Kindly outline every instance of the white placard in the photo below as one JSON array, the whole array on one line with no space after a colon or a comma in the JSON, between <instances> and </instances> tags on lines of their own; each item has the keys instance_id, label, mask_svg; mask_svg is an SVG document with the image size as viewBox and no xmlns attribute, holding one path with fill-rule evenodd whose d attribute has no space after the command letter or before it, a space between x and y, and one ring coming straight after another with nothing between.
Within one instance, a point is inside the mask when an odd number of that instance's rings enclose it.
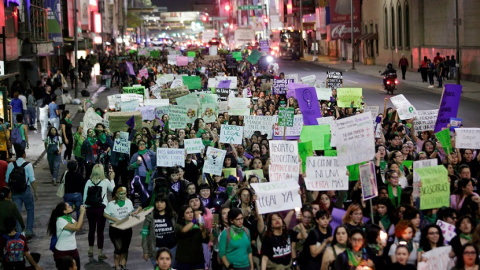
<instances>
[{"instance_id":1,"label":"white placard","mask_svg":"<svg viewBox=\"0 0 480 270\"><path fill-rule=\"evenodd\" d=\"M260 131L261 135L265 134L267 135L267 139L272 139L273 132L272 129L273 126L276 121L274 116L261 116L248 115L244 116L244 137L247 138L251 138L255 131Z\"/></svg>"},{"instance_id":2,"label":"white placard","mask_svg":"<svg viewBox=\"0 0 480 270\"><path fill-rule=\"evenodd\" d=\"M308 76L302 77L300 80L300 81L302 84L306 84L310 86L315 86L316 78L316 76L314 75L310 75Z\"/></svg>"},{"instance_id":3,"label":"white placard","mask_svg":"<svg viewBox=\"0 0 480 270\"><path fill-rule=\"evenodd\" d=\"M287 179L291 179L298 180L299 174L299 167L300 165L298 151L298 145L297 141L271 140L269 142L270 160L271 164L269 166L269 181L274 182L283 181Z\"/></svg>"},{"instance_id":4,"label":"white placard","mask_svg":"<svg viewBox=\"0 0 480 270\"><path fill-rule=\"evenodd\" d=\"M177 167L175 166L185 167L185 149L167 148L157 148L157 167Z\"/></svg>"},{"instance_id":5,"label":"white placard","mask_svg":"<svg viewBox=\"0 0 480 270\"><path fill-rule=\"evenodd\" d=\"M362 191L362 196L364 201L378 197L378 191L376 179L375 167L373 163L372 162L368 162L368 163L360 165L359 166L359 174L361 183Z\"/></svg>"},{"instance_id":6,"label":"white placard","mask_svg":"<svg viewBox=\"0 0 480 270\"><path fill-rule=\"evenodd\" d=\"M422 160L414 161L412 167L413 165L413 196L415 201L420 195L420 185L419 187L420 179L420 175L414 170L416 169L426 167L437 166L438 164L438 160L436 159L429 159L425 160Z\"/></svg>"},{"instance_id":7,"label":"white placard","mask_svg":"<svg viewBox=\"0 0 480 270\"><path fill-rule=\"evenodd\" d=\"M454 265L453 260L448 256L451 251L451 245L437 247L429 251L422 254L422 258L428 259L424 263L424 261L418 263L417 270L430 270L451 269Z\"/></svg>"},{"instance_id":8,"label":"white placard","mask_svg":"<svg viewBox=\"0 0 480 270\"><path fill-rule=\"evenodd\" d=\"M316 88L317 99L319 100L323 100L330 101L330 99L332 96L332 92L331 88L317 88L316 86L315 90Z\"/></svg>"},{"instance_id":9,"label":"white placard","mask_svg":"<svg viewBox=\"0 0 480 270\"><path fill-rule=\"evenodd\" d=\"M461 149L479 149L480 147L480 128L455 128L455 134L456 138L455 143L455 147Z\"/></svg>"},{"instance_id":10,"label":"white placard","mask_svg":"<svg viewBox=\"0 0 480 270\"><path fill-rule=\"evenodd\" d=\"M243 126L229 125L223 125L222 123L220 133L220 143L237 144L242 144L243 132Z\"/></svg>"},{"instance_id":11,"label":"white placard","mask_svg":"<svg viewBox=\"0 0 480 270\"><path fill-rule=\"evenodd\" d=\"M170 87L171 88L175 88L183 86L183 80L181 79L175 79L172 83Z\"/></svg>"},{"instance_id":12,"label":"white placard","mask_svg":"<svg viewBox=\"0 0 480 270\"><path fill-rule=\"evenodd\" d=\"M455 231L456 229L457 228L453 225L448 223L441 220L437 220L436 224L441 228L444 238L447 243L451 241L456 235Z\"/></svg>"},{"instance_id":13,"label":"white placard","mask_svg":"<svg viewBox=\"0 0 480 270\"><path fill-rule=\"evenodd\" d=\"M223 113L228 111L228 101L222 101L217 103L218 111L219 114Z\"/></svg>"},{"instance_id":14,"label":"white placard","mask_svg":"<svg viewBox=\"0 0 480 270\"><path fill-rule=\"evenodd\" d=\"M176 65L177 63L177 59L176 61L177 56L175 55L177 53L174 51L173 51L175 54L172 54L168 55L167 57L167 61L169 65ZM172 51L170 51L171 54L172 52Z\"/></svg>"},{"instance_id":15,"label":"white placard","mask_svg":"<svg viewBox=\"0 0 480 270\"><path fill-rule=\"evenodd\" d=\"M283 77L286 79L294 79L294 83L299 83L298 74L287 74Z\"/></svg>"},{"instance_id":16,"label":"white placard","mask_svg":"<svg viewBox=\"0 0 480 270\"><path fill-rule=\"evenodd\" d=\"M219 82L217 79L213 78L208 78L208 87L211 88L216 88Z\"/></svg>"},{"instance_id":17,"label":"white placard","mask_svg":"<svg viewBox=\"0 0 480 270\"><path fill-rule=\"evenodd\" d=\"M155 107L151 106L144 106L146 107L141 107L134 109L140 111L142 115L142 121L153 121L155 118Z\"/></svg>"},{"instance_id":18,"label":"white placard","mask_svg":"<svg viewBox=\"0 0 480 270\"><path fill-rule=\"evenodd\" d=\"M89 128L94 129L97 123L103 123L103 118L97 114L93 108L89 108L85 114L83 120L83 125L84 123L83 130L83 136L86 137L87 137L87 132Z\"/></svg>"},{"instance_id":19,"label":"white placard","mask_svg":"<svg viewBox=\"0 0 480 270\"><path fill-rule=\"evenodd\" d=\"M117 95L113 95L107 96L108 102L108 104L109 108L114 109L120 108L120 105L119 105L121 101L121 94L115 94Z\"/></svg>"},{"instance_id":20,"label":"white placard","mask_svg":"<svg viewBox=\"0 0 480 270\"><path fill-rule=\"evenodd\" d=\"M209 173L211 174L220 176L222 174L222 170L226 153L226 151L224 150L219 149L211 147L208 147L206 153L206 158L203 169L203 173Z\"/></svg>"},{"instance_id":21,"label":"white placard","mask_svg":"<svg viewBox=\"0 0 480 270\"><path fill-rule=\"evenodd\" d=\"M128 139L130 133L121 131L120 133L120 137L115 139L114 144L113 151L116 152L128 154L130 154L130 148L131 144Z\"/></svg>"},{"instance_id":22,"label":"white placard","mask_svg":"<svg viewBox=\"0 0 480 270\"><path fill-rule=\"evenodd\" d=\"M434 130L438 114L439 109L434 109L436 110L417 110L416 112L417 114L414 120L414 125L415 131L425 131Z\"/></svg>"},{"instance_id":23,"label":"white placard","mask_svg":"<svg viewBox=\"0 0 480 270\"><path fill-rule=\"evenodd\" d=\"M175 105L170 105L169 108L169 128L172 129L181 129L186 128L187 124L187 110L185 106Z\"/></svg>"},{"instance_id":24,"label":"white placard","mask_svg":"<svg viewBox=\"0 0 480 270\"><path fill-rule=\"evenodd\" d=\"M315 156L308 156L306 162L306 171L305 184L307 190L316 191L339 190L348 190L348 181L347 170L346 166L339 166L337 157Z\"/></svg>"},{"instance_id":25,"label":"white placard","mask_svg":"<svg viewBox=\"0 0 480 270\"><path fill-rule=\"evenodd\" d=\"M145 106L152 106L156 108L157 107L168 106L169 104L169 99L147 99L149 100L145 100L144 103Z\"/></svg>"},{"instance_id":26,"label":"white placard","mask_svg":"<svg viewBox=\"0 0 480 270\"><path fill-rule=\"evenodd\" d=\"M254 189L257 196L257 200L256 200L258 208L257 210L259 214L263 214L282 211L287 210L295 209L297 207L301 208L302 205L300 195L298 192L299 188L298 181L294 179L285 179L284 181L272 183L273 182L259 183L252 183L251 186Z\"/></svg>"},{"instance_id":27,"label":"white placard","mask_svg":"<svg viewBox=\"0 0 480 270\"><path fill-rule=\"evenodd\" d=\"M218 82L220 81L229 80L230 82L230 89L237 89L237 77L235 76L216 76L215 78Z\"/></svg>"},{"instance_id":28,"label":"white placard","mask_svg":"<svg viewBox=\"0 0 480 270\"><path fill-rule=\"evenodd\" d=\"M292 136L295 137L300 136L302 128L303 128L303 116L301 115L294 115L294 122L292 127L286 127L285 132L285 136L288 137ZM278 126L278 116L275 116L274 135L276 137L283 136L284 132L284 127L282 126Z\"/></svg>"},{"instance_id":29,"label":"white placard","mask_svg":"<svg viewBox=\"0 0 480 270\"><path fill-rule=\"evenodd\" d=\"M335 125L337 154L340 165L345 166L351 165L367 161L372 160L375 155L375 150L374 127L372 122L370 113L363 113L337 120Z\"/></svg>"},{"instance_id":30,"label":"white placard","mask_svg":"<svg viewBox=\"0 0 480 270\"><path fill-rule=\"evenodd\" d=\"M160 77L156 80L156 84L161 86L162 85L173 81L174 79L174 75L172 74L164 74L164 75Z\"/></svg>"},{"instance_id":31,"label":"white placard","mask_svg":"<svg viewBox=\"0 0 480 270\"><path fill-rule=\"evenodd\" d=\"M139 103L137 99L133 99L135 100L126 101L122 101L120 105L121 109L121 111L126 112L128 112L135 111L135 110L139 105Z\"/></svg>"},{"instance_id":32,"label":"white placard","mask_svg":"<svg viewBox=\"0 0 480 270\"><path fill-rule=\"evenodd\" d=\"M121 94L121 102L134 100L137 99L139 104L143 103L144 100L143 95L130 93L128 94Z\"/></svg>"},{"instance_id":33,"label":"white placard","mask_svg":"<svg viewBox=\"0 0 480 270\"><path fill-rule=\"evenodd\" d=\"M416 110L410 102L405 98L403 94L402 94L394 96L390 98L390 100L395 107L396 107L398 115L401 120L405 120L410 119L416 117Z\"/></svg>"},{"instance_id":34,"label":"white placard","mask_svg":"<svg viewBox=\"0 0 480 270\"><path fill-rule=\"evenodd\" d=\"M242 115L247 116L245 115L250 115L250 107L249 109L250 103L250 99L248 98L243 98L229 97L228 103L229 109L228 111L229 115Z\"/></svg>"},{"instance_id":35,"label":"white placard","mask_svg":"<svg viewBox=\"0 0 480 270\"><path fill-rule=\"evenodd\" d=\"M201 153L201 150L205 148L205 147L202 142L202 139L200 138L196 138L192 139L185 139L184 142L184 147L186 151L187 154L190 154Z\"/></svg>"},{"instance_id":36,"label":"white placard","mask_svg":"<svg viewBox=\"0 0 480 270\"><path fill-rule=\"evenodd\" d=\"M365 106L363 110L365 112L370 112L372 115L372 120L375 120L379 113L380 106Z\"/></svg>"}]
</instances>

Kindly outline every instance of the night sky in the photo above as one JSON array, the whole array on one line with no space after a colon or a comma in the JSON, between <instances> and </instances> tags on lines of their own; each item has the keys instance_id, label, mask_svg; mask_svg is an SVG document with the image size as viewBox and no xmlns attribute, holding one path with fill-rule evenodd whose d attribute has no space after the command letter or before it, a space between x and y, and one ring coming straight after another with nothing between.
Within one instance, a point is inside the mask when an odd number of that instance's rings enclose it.
<instances>
[{"instance_id":1,"label":"night sky","mask_svg":"<svg viewBox=\"0 0 480 270\"><path fill-rule=\"evenodd\" d=\"M172 11L191 11L194 0L152 0L152 4L161 7L167 7L169 12Z\"/></svg>"}]
</instances>

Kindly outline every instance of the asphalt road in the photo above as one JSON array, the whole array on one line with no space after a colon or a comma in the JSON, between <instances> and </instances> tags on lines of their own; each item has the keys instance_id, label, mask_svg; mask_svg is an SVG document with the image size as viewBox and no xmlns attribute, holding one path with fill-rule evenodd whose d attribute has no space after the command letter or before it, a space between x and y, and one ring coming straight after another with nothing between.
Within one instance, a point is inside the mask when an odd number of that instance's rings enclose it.
<instances>
[{"instance_id":1,"label":"asphalt road","mask_svg":"<svg viewBox=\"0 0 480 270\"><path fill-rule=\"evenodd\" d=\"M348 87L363 88L363 94L365 102L369 105L380 105L380 111L383 111L384 99L390 97L383 88L382 83L382 76L371 76L360 74L356 72L341 70L336 71L343 71L344 87ZM430 92L423 89L405 84L400 80L400 84L393 94L403 94L417 110L430 110L439 108L441 96L440 94ZM312 75L316 75L318 81L325 81L326 77L326 71L335 69L328 68L308 62L302 61L278 60L280 71L286 74L298 73L299 78L305 76ZM478 107L478 102L467 99L461 99L459 108L458 117L463 119L464 126L471 127L480 127L480 119L475 112ZM394 107L389 101L387 107Z\"/></svg>"}]
</instances>

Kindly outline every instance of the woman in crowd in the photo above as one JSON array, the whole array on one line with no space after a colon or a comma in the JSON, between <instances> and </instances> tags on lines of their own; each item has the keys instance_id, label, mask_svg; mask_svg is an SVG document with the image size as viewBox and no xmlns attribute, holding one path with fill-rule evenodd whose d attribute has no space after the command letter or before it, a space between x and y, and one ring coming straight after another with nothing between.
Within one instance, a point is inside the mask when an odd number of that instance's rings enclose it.
<instances>
[{"instance_id":1,"label":"woman in crowd","mask_svg":"<svg viewBox=\"0 0 480 270\"><path fill-rule=\"evenodd\" d=\"M97 148L96 155L98 163L102 164L106 170L106 166L109 162L109 158L110 152L113 147L113 141L112 141L110 136L107 136L107 131L105 127L106 126L101 123L97 123L95 127L95 130L97 141L96 140Z\"/></svg>"},{"instance_id":2,"label":"woman in crowd","mask_svg":"<svg viewBox=\"0 0 480 270\"><path fill-rule=\"evenodd\" d=\"M143 259L151 261L154 267L156 266L155 256L158 250L166 247L171 253L173 259L175 257L177 246L177 242L175 234L175 228L177 221L177 216L171 205L168 195L164 194L158 194L155 199L153 212L146 216L143 226L142 235L142 239ZM175 265L174 260L172 260L172 265ZM162 228L162 230L156 230L156 228Z\"/></svg>"},{"instance_id":3,"label":"woman in crowd","mask_svg":"<svg viewBox=\"0 0 480 270\"><path fill-rule=\"evenodd\" d=\"M448 243L452 246L452 250L450 253L450 257L457 257L457 259L462 256L461 251L461 247L468 243L472 243L472 236L477 224L474 219L470 216L461 216L456 223L456 236Z\"/></svg>"},{"instance_id":4,"label":"woman in crowd","mask_svg":"<svg viewBox=\"0 0 480 270\"><path fill-rule=\"evenodd\" d=\"M387 188L388 192L388 196L392 204L397 209L400 205L401 196L402 190L401 186L399 184L399 177L398 173L392 170L390 170L385 173L385 181Z\"/></svg>"},{"instance_id":5,"label":"woman in crowd","mask_svg":"<svg viewBox=\"0 0 480 270\"><path fill-rule=\"evenodd\" d=\"M56 259L55 265L57 270L75 270L79 269L75 260L75 259L69 256L65 256L67 257L62 257L57 260Z\"/></svg>"},{"instance_id":6,"label":"woman in crowd","mask_svg":"<svg viewBox=\"0 0 480 270\"><path fill-rule=\"evenodd\" d=\"M80 269L80 258L77 247L75 235L76 232L81 230L85 213L85 206L80 206L80 215L78 221L76 221L70 216L74 209L67 203L61 202L52 210L47 229L48 236L56 236L57 239L50 248L53 249L54 260L57 261L59 258L69 256L75 259L78 269Z\"/></svg>"},{"instance_id":7,"label":"woman in crowd","mask_svg":"<svg viewBox=\"0 0 480 270\"><path fill-rule=\"evenodd\" d=\"M117 186L120 182L120 178L121 180L121 184L127 186L128 186L129 183L128 178L128 173L127 166L128 168L129 157L127 153L117 152L118 151L113 151L113 147L111 151L110 150L111 155L109 160L114 172L115 172L115 177L114 181ZM118 131L113 133L112 140L113 142L116 139L120 138L120 132Z\"/></svg>"},{"instance_id":8,"label":"woman in crowd","mask_svg":"<svg viewBox=\"0 0 480 270\"><path fill-rule=\"evenodd\" d=\"M438 247L444 246L444 237L441 229L438 225L434 224L430 224L425 227L422 230L420 243L420 247L418 250L418 262L424 260L422 257L423 254Z\"/></svg>"},{"instance_id":9,"label":"woman in crowd","mask_svg":"<svg viewBox=\"0 0 480 270\"><path fill-rule=\"evenodd\" d=\"M3 220L7 217L14 217L21 226L22 231L26 230L25 229L25 224L21 215L16 205L12 200L12 193L10 189L10 188L5 186L1 188L0 193L0 209L2 209L0 212L0 235L4 234L5 233L10 233L6 231L5 230L5 226L4 228Z\"/></svg>"},{"instance_id":10,"label":"woman in crowd","mask_svg":"<svg viewBox=\"0 0 480 270\"><path fill-rule=\"evenodd\" d=\"M104 240L104 231L106 219L103 214L104 210L108 203L107 190L111 192L115 186L114 179L114 171L109 171L109 179L105 178L103 165L97 164L93 167L90 179L87 182L84 189L83 197L84 203L87 208L86 212L89 224L88 241L89 246L88 257L93 257L93 251L95 240L95 231L97 235L98 259L100 260L104 260L108 258L103 252Z\"/></svg>"},{"instance_id":11,"label":"woman in crowd","mask_svg":"<svg viewBox=\"0 0 480 270\"><path fill-rule=\"evenodd\" d=\"M320 268L322 263L322 257L324 252L328 245L332 242L333 238L332 234L332 230L329 224L331 217L328 211L321 209L315 213L316 226L310 231L306 240L303 246L302 257L300 265L302 269L311 270L316 270Z\"/></svg>"},{"instance_id":12,"label":"woman in crowd","mask_svg":"<svg viewBox=\"0 0 480 270\"><path fill-rule=\"evenodd\" d=\"M394 233L396 237L395 241L390 248L388 255L391 257L392 263L396 263L396 258L395 253L398 245L406 245L408 248L410 256L408 258L408 263L416 266L417 260L417 256L418 244L412 240L416 232L416 228L410 221L406 220L400 220L395 227Z\"/></svg>"},{"instance_id":13,"label":"woman in crowd","mask_svg":"<svg viewBox=\"0 0 480 270\"><path fill-rule=\"evenodd\" d=\"M103 216L108 219L110 224L117 222L131 215L134 209L132 202L126 197L127 193L127 189L122 186L116 186L113 191L113 200L109 202L104 211ZM114 265L117 270L122 270L126 268L128 257L128 252L133 232L131 228L125 230L121 230L111 226L109 228L109 236L114 247Z\"/></svg>"},{"instance_id":14,"label":"woman in crowd","mask_svg":"<svg viewBox=\"0 0 480 270\"><path fill-rule=\"evenodd\" d=\"M470 243L466 243L468 244L463 245L458 252L461 256L458 256L457 261L455 267L451 269L453 270L478 270L480 266L480 261L479 256L478 247Z\"/></svg>"},{"instance_id":15,"label":"woman in crowd","mask_svg":"<svg viewBox=\"0 0 480 270\"><path fill-rule=\"evenodd\" d=\"M220 234L219 255L224 265L227 269L244 270L253 270L254 268L252 254L250 234L248 229L243 226L244 217L241 210L237 208L232 208L228 214L228 219L229 227Z\"/></svg>"},{"instance_id":16,"label":"woman in crowd","mask_svg":"<svg viewBox=\"0 0 480 270\"><path fill-rule=\"evenodd\" d=\"M155 269L156 270L171 270L171 268L174 256L172 254L169 249L165 248L160 248L156 253L155 259L157 266Z\"/></svg>"},{"instance_id":17,"label":"woman in crowd","mask_svg":"<svg viewBox=\"0 0 480 270\"><path fill-rule=\"evenodd\" d=\"M343 224L350 230L348 231L352 231L355 229L362 229L364 228L363 217L363 210L361 206L357 204L353 204L348 207L348 208L345 214L342 219Z\"/></svg>"},{"instance_id":18,"label":"woman in crowd","mask_svg":"<svg viewBox=\"0 0 480 270\"><path fill-rule=\"evenodd\" d=\"M219 240L220 236L225 229L229 227L228 212L229 214L230 208L228 207L223 207L220 211L220 216L221 220L217 224L213 224L214 226L212 230L211 238L210 242L211 241L213 245L212 252L212 265L211 265L213 270L218 270L222 269L222 265L223 263L219 255Z\"/></svg>"},{"instance_id":19,"label":"woman in crowd","mask_svg":"<svg viewBox=\"0 0 480 270\"><path fill-rule=\"evenodd\" d=\"M49 130L48 135L44 143L47 154L47 158L51 175L52 175L52 184L56 186L57 182L58 173L61 160L62 144L62 140L56 128L52 126Z\"/></svg>"},{"instance_id":20,"label":"woman in crowd","mask_svg":"<svg viewBox=\"0 0 480 270\"><path fill-rule=\"evenodd\" d=\"M327 248L323 254L322 260L322 264L320 270L329 270L333 265L337 256L343 253L346 249L349 236L348 228L343 225L339 225L335 230L333 239L331 243L331 246Z\"/></svg>"},{"instance_id":21,"label":"woman in crowd","mask_svg":"<svg viewBox=\"0 0 480 270\"><path fill-rule=\"evenodd\" d=\"M138 152L133 155L130 160L129 164L128 169L134 171L134 175L139 177L139 182L134 183L140 188L140 200L143 204L151 194L150 190L153 190L153 184L150 178L154 179L153 178L153 173L157 166L156 165L157 160L156 155L153 151L148 150L146 147L147 143L141 139L137 141L138 147Z\"/></svg>"},{"instance_id":22,"label":"woman in crowd","mask_svg":"<svg viewBox=\"0 0 480 270\"><path fill-rule=\"evenodd\" d=\"M309 233L315 226L315 221L312 209L310 205L305 205L301 210L301 214L298 225L294 226L293 231L297 233L296 242L292 242L292 252L295 252L296 254L297 261L302 259L302 255L303 247L304 243L307 238Z\"/></svg>"},{"instance_id":23,"label":"woman in crowd","mask_svg":"<svg viewBox=\"0 0 480 270\"><path fill-rule=\"evenodd\" d=\"M67 161L71 159L73 147L73 139L72 126L71 115L69 111L70 110L64 110L62 113L62 119L60 123L61 125L63 143L65 144L65 150L63 159L63 163L66 164Z\"/></svg>"},{"instance_id":24,"label":"woman in crowd","mask_svg":"<svg viewBox=\"0 0 480 270\"><path fill-rule=\"evenodd\" d=\"M73 207L77 214L77 219L79 219L79 213L80 207L83 203L83 197L82 195L84 190L85 182L84 178L81 174L77 172L77 161L72 160L67 163L67 170L64 175L63 179L64 183L64 192L65 190L64 198L64 202L68 203Z\"/></svg>"},{"instance_id":25,"label":"woman in crowd","mask_svg":"<svg viewBox=\"0 0 480 270\"><path fill-rule=\"evenodd\" d=\"M355 229L351 232L347 246L347 247L343 253L339 254L335 260L335 269L350 270L356 270L359 266L361 270L363 267L369 267L370 269L374 269L374 263L369 257L365 247L366 243L366 237L364 232L360 229Z\"/></svg>"},{"instance_id":26,"label":"woman in crowd","mask_svg":"<svg viewBox=\"0 0 480 270\"><path fill-rule=\"evenodd\" d=\"M82 155L82 146L85 140L85 138L82 133L83 133L83 126L81 125L77 128L77 132L74 134L73 139L73 153L78 166L77 170L83 177L84 173L84 170L85 166L84 162L84 158Z\"/></svg>"},{"instance_id":27,"label":"woman in crowd","mask_svg":"<svg viewBox=\"0 0 480 270\"><path fill-rule=\"evenodd\" d=\"M283 270L290 269L292 265L292 238L296 233L291 234L288 230L284 221L278 213L272 213L267 216L266 230L263 238L261 250L262 257L261 262L261 269L264 270Z\"/></svg>"},{"instance_id":28,"label":"woman in crowd","mask_svg":"<svg viewBox=\"0 0 480 270\"><path fill-rule=\"evenodd\" d=\"M81 155L83 158L85 170L85 179L89 179L92 172L93 168L96 163L96 155L97 147L98 147L96 143L97 139L95 135L95 131L91 128L87 130L87 137L84 141L81 148Z\"/></svg>"},{"instance_id":29,"label":"woman in crowd","mask_svg":"<svg viewBox=\"0 0 480 270\"><path fill-rule=\"evenodd\" d=\"M407 245L400 245L396 247L395 254L395 263L391 263L393 264L389 266L389 269L396 270L416 270L417 268L413 265L409 263L408 262L410 256L412 251L409 249Z\"/></svg>"},{"instance_id":30,"label":"woman in crowd","mask_svg":"<svg viewBox=\"0 0 480 270\"><path fill-rule=\"evenodd\" d=\"M474 180L470 178L471 179L465 178L461 178L457 183L457 188L455 192L455 194L450 195L450 207L451 207L459 212L462 208L463 204L465 200L468 196L472 196L472 200L476 202L480 205L480 198L478 194L474 192ZM475 200L473 197L476 197Z\"/></svg>"},{"instance_id":31,"label":"woman in crowd","mask_svg":"<svg viewBox=\"0 0 480 270\"><path fill-rule=\"evenodd\" d=\"M382 229L388 233L389 231L390 233L390 228L395 225L397 221L394 214L394 210L395 210L391 202L388 198L379 198L376 202L376 207L377 211L374 217L374 223L379 225Z\"/></svg>"}]
</instances>

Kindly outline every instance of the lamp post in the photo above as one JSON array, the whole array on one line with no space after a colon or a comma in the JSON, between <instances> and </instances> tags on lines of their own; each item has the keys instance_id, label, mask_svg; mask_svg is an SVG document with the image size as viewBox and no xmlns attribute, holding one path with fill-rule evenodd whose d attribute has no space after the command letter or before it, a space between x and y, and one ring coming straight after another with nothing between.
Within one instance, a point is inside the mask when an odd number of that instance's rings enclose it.
<instances>
[{"instance_id":1,"label":"lamp post","mask_svg":"<svg viewBox=\"0 0 480 270\"><path fill-rule=\"evenodd\" d=\"M300 45L301 51L300 55L301 57L304 56L304 48L303 31L303 6L302 1L304 0L300 0L300 34ZM292 58L293 60L293 55Z\"/></svg>"},{"instance_id":2,"label":"lamp post","mask_svg":"<svg viewBox=\"0 0 480 270\"><path fill-rule=\"evenodd\" d=\"M460 22L458 16L458 0L455 0L455 16L456 36L456 68L455 66L456 72L456 82L459 86L460 84L460 55L459 50L460 52L459 39L459 26Z\"/></svg>"},{"instance_id":3,"label":"lamp post","mask_svg":"<svg viewBox=\"0 0 480 270\"><path fill-rule=\"evenodd\" d=\"M354 55L355 57L355 49L354 32L353 15L353 0L351 0L351 37L352 55L352 70L355 70Z\"/></svg>"},{"instance_id":4,"label":"lamp post","mask_svg":"<svg viewBox=\"0 0 480 270\"><path fill-rule=\"evenodd\" d=\"M74 90L74 94L75 98L77 98L78 92L78 28L78 22L77 11L78 13L77 4L77 0L74 0L74 59L75 63L74 72L74 84L75 82Z\"/></svg>"}]
</instances>

